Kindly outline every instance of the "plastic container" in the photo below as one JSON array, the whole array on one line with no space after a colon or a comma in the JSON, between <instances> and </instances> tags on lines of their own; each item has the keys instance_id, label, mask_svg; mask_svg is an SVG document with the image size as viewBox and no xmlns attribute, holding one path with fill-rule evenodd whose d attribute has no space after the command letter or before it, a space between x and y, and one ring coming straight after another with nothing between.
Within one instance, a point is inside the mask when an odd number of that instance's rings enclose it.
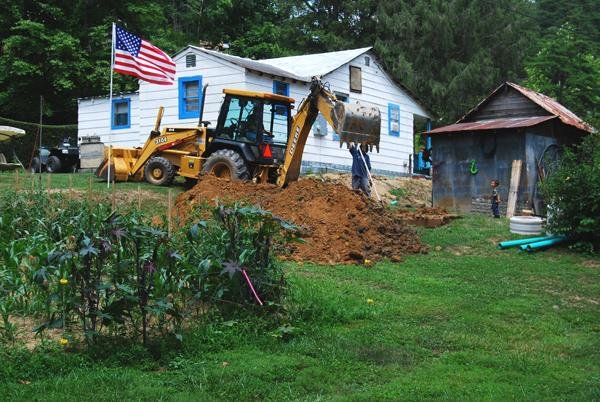
<instances>
[{"instance_id":1,"label":"plastic container","mask_svg":"<svg viewBox=\"0 0 600 402\"><path fill-rule=\"evenodd\" d=\"M526 235L534 235L541 234L543 231L544 220L540 217L528 216L513 216L510 220L509 228L511 233Z\"/></svg>"}]
</instances>

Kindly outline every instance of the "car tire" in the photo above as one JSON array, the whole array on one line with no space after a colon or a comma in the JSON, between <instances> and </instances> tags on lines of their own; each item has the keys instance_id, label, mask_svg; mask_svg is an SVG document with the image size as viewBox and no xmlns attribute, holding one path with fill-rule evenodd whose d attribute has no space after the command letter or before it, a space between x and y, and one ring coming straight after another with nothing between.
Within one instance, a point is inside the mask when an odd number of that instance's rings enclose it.
<instances>
[{"instance_id":1,"label":"car tire","mask_svg":"<svg viewBox=\"0 0 600 402\"><path fill-rule=\"evenodd\" d=\"M46 172L49 173L57 173L61 171L62 165L60 159L56 156L52 155L48 157L46 168Z\"/></svg>"},{"instance_id":2,"label":"car tire","mask_svg":"<svg viewBox=\"0 0 600 402\"><path fill-rule=\"evenodd\" d=\"M146 164L144 171L144 176L146 181L151 184L161 186L168 186L172 183L176 173L176 168L169 160L163 157L152 157Z\"/></svg>"},{"instance_id":3,"label":"car tire","mask_svg":"<svg viewBox=\"0 0 600 402\"><path fill-rule=\"evenodd\" d=\"M33 173L40 173L44 171L45 171L45 166L41 164L40 158L38 157L34 157L31 162L30 168L30 172Z\"/></svg>"},{"instance_id":4,"label":"car tire","mask_svg":"<svg viewBox=\"0 0 600 402\"><path fill-rule=\"evenodd\" d=\"M249 170L244 160L240 154L235 151L228 149L222 149L215 152L208 157L201 170L201 175L212 174L220 178L228 178L236 180L248 180L250 177Z\"/></svg>"}]
</instances>

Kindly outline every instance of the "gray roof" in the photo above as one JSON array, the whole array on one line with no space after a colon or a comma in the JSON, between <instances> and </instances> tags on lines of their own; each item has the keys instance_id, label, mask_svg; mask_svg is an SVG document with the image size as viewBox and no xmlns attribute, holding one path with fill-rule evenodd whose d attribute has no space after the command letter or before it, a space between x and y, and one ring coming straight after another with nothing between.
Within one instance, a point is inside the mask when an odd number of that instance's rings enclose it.
<instances>
[{"instance_id":1,"label":"gray roof","mask_svg":"<svg viewBox=\"0 0 600 402\"><path fill-rule=\"evenodd\" d=\"M209 54L245 68L276 76L279 76L301 81L309 82L313 76L322 76L336 69L368 51L372 48L370 47L340 51L269 59L259 60L253 60L195 46L189 45L176 54L174 57L190 48Z\"/></svg>"}]
</instances>

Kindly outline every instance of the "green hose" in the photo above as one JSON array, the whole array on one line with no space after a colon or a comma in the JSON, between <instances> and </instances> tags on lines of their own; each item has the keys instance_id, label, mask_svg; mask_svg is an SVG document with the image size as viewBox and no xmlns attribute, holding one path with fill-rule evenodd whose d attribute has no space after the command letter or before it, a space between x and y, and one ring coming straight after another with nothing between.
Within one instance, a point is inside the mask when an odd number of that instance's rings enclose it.
<instances>
[{"instance_id":1,"label":"green hose","mask_svg":"<svg viewBox=\"0 0 600 402\"><path fill-rule=\"evenodd\" d=\"M470 163L470 173L473 175L477 174L479 170L476 165L476 160L472 159Z\"/></svg>"}]
</instances>

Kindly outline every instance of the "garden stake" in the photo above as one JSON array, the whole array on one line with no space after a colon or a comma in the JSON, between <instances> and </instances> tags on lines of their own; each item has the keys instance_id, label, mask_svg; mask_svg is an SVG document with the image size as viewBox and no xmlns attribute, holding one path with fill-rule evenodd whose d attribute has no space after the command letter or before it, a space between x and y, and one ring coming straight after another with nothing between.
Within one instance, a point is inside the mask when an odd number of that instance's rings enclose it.
<instances>
[{"instance_id":1,"label":"garden stake","mask_svg":"<svg viewBox=\"0 0 600 402\"><path fill-rule=\"evenodd\" d=\"M167 231L168 235L170 235L171 231L171 189L169 189L168 192L168 196L167 215L167 226L168 224Z\"/></svg>"},{"instance_id":2,"label":"garden stake","mask_svg":"<svg viewBox=\"0 0 600 402\"><path fill-rule=\"evenodd\" d=\"M113 211L114 211L116 206L115 197L115 182L113 179L112 183L111 200L111 206Z\"/></svg>"},{"instance_id":3,"label":"garden stake","mask_svg":"<svg viewBox=\"0 0 600 402\"><path fill-rule=\"evenodd\" d=\"M258 303L262 306L263 304L256 292L251 282L249 277L246 272L246 270L242 269L242 272L253 294Z\"/></svg>"},{"instance_id":4,"label":"garden stake","mask_svg":"<svg viewBox=\"0 0 600 402\"><path fill-rule=\"evenodd\" d=\"M88 203L91 207L92 195L92 179L90 175L88 185Z\"/></svg>"}]
</instances>

